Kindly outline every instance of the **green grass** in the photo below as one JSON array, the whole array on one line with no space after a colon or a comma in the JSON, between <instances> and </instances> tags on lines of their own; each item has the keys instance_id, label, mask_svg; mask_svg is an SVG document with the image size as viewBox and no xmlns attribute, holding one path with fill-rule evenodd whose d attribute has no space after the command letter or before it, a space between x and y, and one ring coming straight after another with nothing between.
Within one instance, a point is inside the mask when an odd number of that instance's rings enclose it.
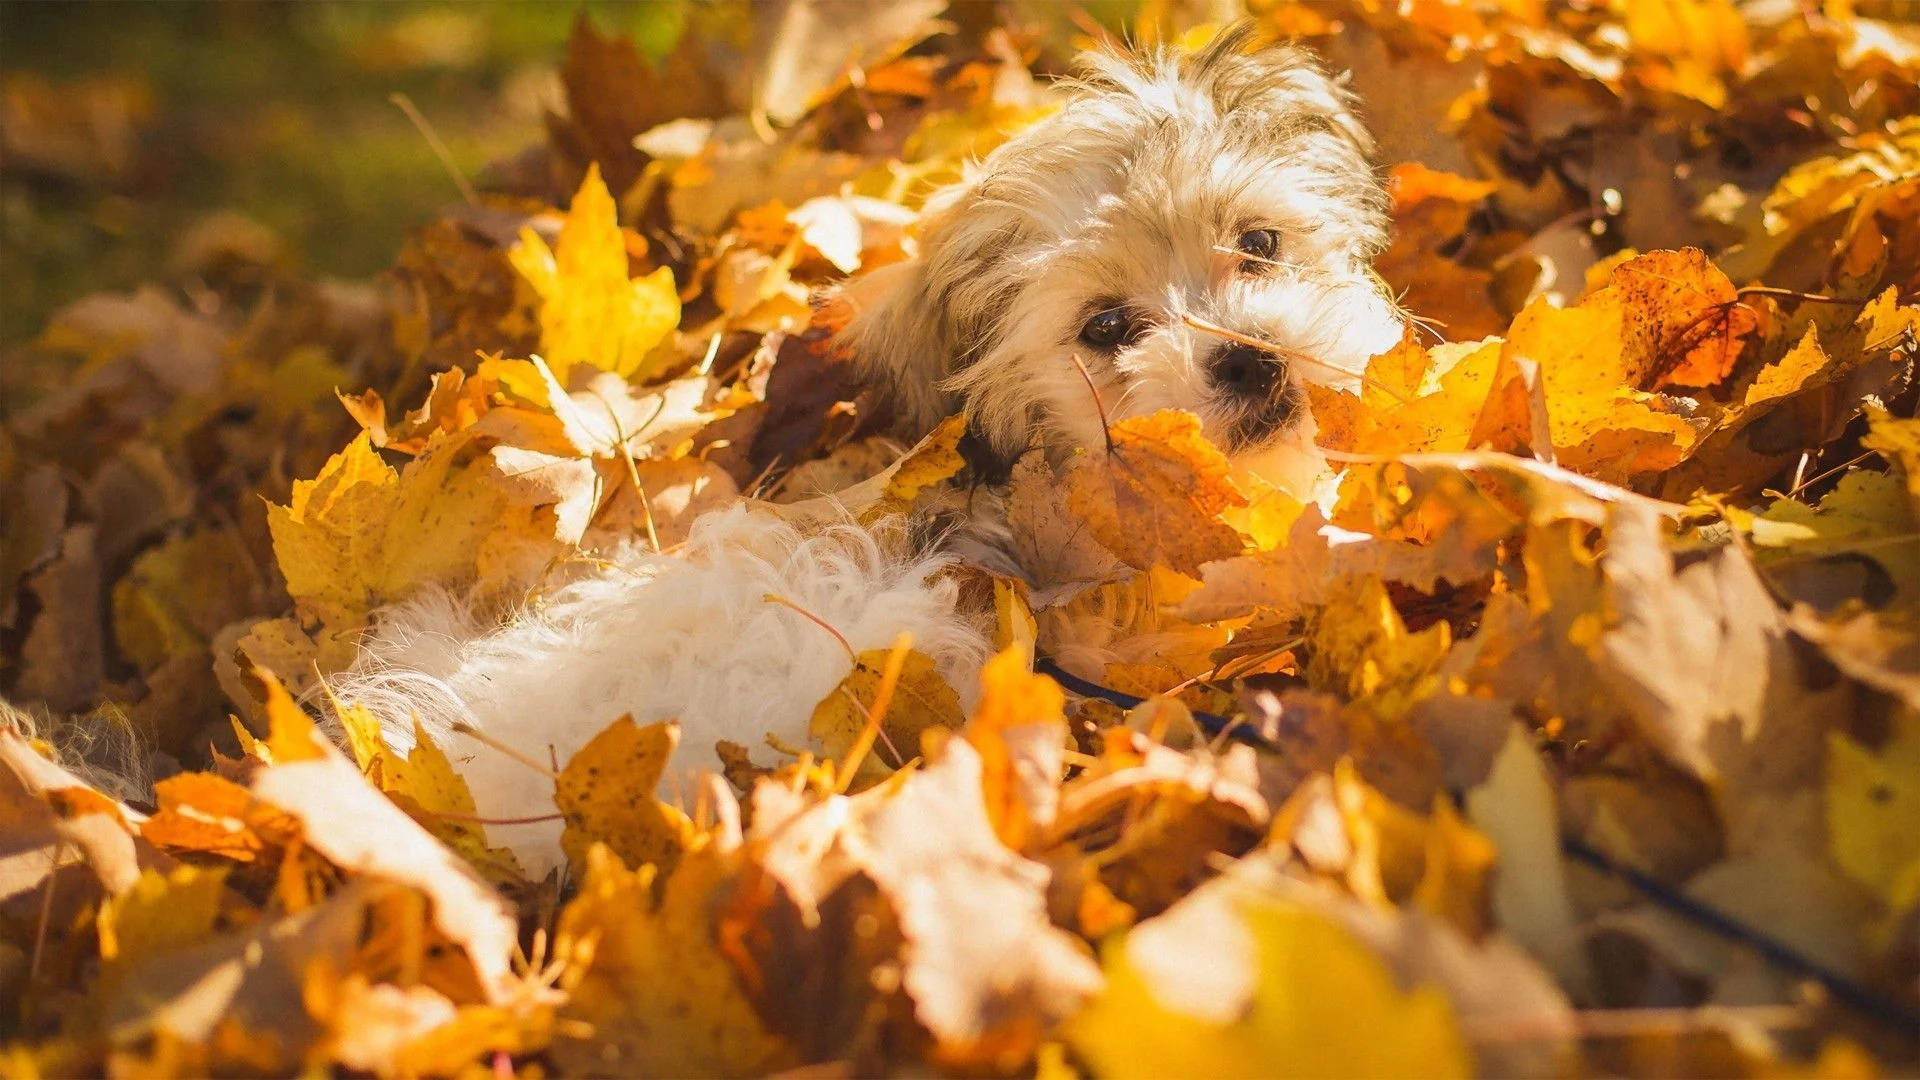
<instances>
[{"instance_id":1,"label":"green grass","mask_svg":"<svg viewBox=\"0 0 1920 1080\"><path fill-rule=\"evenodd\" d=\"M80 296L166 277L168 259L181 232L210 211L234 208L266 225L286 240L303 271L365 277L388 265L407 231L459 195L422 136L388 98L407 93L447 143L460 170L467 176L541 138L538 104L580 5L547 2L409 3L134 2L0 3L0 69L6 80L41 78L72 100L89 81L124 78L147 88L154 111L138 128L132 165L118 175L63 175L21 170L8 154L0 172L0 342L16 342L35 335L50 312ZM632 33L655 55L670 47L684 20L679 0L651 3L585 5L602 28Z\"/></svg>"}]
</instances>

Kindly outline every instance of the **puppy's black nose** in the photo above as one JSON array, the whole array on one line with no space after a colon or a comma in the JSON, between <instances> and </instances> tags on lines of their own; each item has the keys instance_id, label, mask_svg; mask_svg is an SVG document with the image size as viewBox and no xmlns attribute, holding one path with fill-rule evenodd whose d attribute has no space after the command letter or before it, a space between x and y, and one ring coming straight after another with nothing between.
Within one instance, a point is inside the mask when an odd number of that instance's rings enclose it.
<instances>
[{"instance_id":1,"label":"puppy's black nose","mask_svg":"<svg viewBox=\"0 0 1920 1080\"><path fill-rule=\"evenodd\" d=\"M1275 356L1256 347L1236 342L1228 342L1216 352L1211 362L1211 379L1217 387L1233 395L1253 399L1264 399L1274 391L1283 373L1282 363Z\"/></svg>"}]
</instances>

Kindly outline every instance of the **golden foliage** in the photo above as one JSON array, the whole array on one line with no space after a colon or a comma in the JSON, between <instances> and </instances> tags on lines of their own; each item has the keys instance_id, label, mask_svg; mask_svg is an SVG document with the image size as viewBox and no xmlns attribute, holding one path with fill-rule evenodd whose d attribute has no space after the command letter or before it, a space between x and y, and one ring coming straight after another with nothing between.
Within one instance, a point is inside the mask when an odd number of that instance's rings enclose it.
<instances>
[{"instance_id":1,"label":"golden foliage","mask_svg":"<svg viewBox=\"0 0 1920 1080\"><path fill-rule=\"evenodd\" d=\"M1004 488L976 472L964 416L950 417L904 454L830 342L845 313L815 291L910 256L923 192L1055 104L1029 67L1058 71L1094 24L1043 4L1006 26L987 5L874 7L692 5L653 51L578 23L540 158L412 237L378 287L304 280L278 264L78 301L7 357L0 491L0 686L30 712L0 706L0 1071L10 1074L737 1075L781 1072L1157 1075L1769 1074L1911 1072L1911 1047L1879 1026L1911 1014L1920 895L1920 422L1913 419L1920 301L1920 31L1892 4L1535 0L1250 3L1267 32L1303 38L1353 75L1389 171L1397 234L1375 269L1420 326L1368 364L1357 392L1307 386L1328 482L1292 494L1237 468L1183 411L1113 419L1099 445L1020 458ZM745 493L776 493L790 519L931 525L1003 503L1011 569L958 561L944 573L998 650L975 685L950 685L911 643L853 654L801 747L721 747L728 777L665 785L678 727L616 719L566 763L523 762L555 787L551 818L483 821L453 748L327 694L381 609L435 588L464 595L484 618L535 605L567 566L636 543L674 557L694 518ZM113 160L50 87L10 78L0 89L6 155L52 169ZM538 882L500 846L506 829L560 829L568 865ZM1129 31L1138 41L1207 41L1182 4L1142 3ZM1633 869L1639 880L1573 867L1567 851ZM1805 995L1808 964L1847 993ZM150 750L173 774L137 791Z\"/></svg>"}]
</instances>

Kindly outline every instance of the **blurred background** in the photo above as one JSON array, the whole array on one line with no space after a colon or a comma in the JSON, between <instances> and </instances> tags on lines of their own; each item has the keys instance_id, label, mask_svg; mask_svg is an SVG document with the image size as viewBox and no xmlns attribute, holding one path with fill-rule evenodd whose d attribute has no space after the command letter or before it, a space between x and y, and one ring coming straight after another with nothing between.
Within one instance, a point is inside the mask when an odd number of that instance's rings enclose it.
<instances>
[{"instance_id":1,"label":"blurred background","mask_svg":"<svg viewBox=\"0 0 1920 1080\"><path fill-rule=\"evenodd\" d=\"M389 265L406 232L460 195L428 141L390 96L403 93L438 134L459 171L470 177L540 138L543 114L561 99L556 75L570 27L584 9L604 31L632 37L651 60L670 50L686 19L685 3L328 3L245 0L219 2L9 2L0 9L0 346L35 336L53 310L91 292L131 288L224 244L297 272L365 277Z\"/></svg>"}]
</instances>

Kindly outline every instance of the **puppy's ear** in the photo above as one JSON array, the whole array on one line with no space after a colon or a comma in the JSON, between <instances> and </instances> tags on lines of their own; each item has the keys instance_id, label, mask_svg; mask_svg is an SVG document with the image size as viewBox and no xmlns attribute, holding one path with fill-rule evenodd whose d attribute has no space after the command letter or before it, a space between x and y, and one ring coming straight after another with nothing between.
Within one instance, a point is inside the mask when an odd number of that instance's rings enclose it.
<instances>
[{"instance_id":1,"label":"puppy's ear","mask_svg":"<svg viewBox=\"0 0 1920 1080\"><path fill-rule=\"evenodd\" d=\"M837 341L852 355L863 381L887 394L901 429L919 434L959 408L959 399L946 388L946 381L991 347L1000 335L999 324L1016 287L1006 268L992 265L1021 226L1016 216L981 195L982 179L972 179L938 193L921 215L919 257L875 270L849 283L840 293L852 312Z\"/></svg>"}]
</instances>

